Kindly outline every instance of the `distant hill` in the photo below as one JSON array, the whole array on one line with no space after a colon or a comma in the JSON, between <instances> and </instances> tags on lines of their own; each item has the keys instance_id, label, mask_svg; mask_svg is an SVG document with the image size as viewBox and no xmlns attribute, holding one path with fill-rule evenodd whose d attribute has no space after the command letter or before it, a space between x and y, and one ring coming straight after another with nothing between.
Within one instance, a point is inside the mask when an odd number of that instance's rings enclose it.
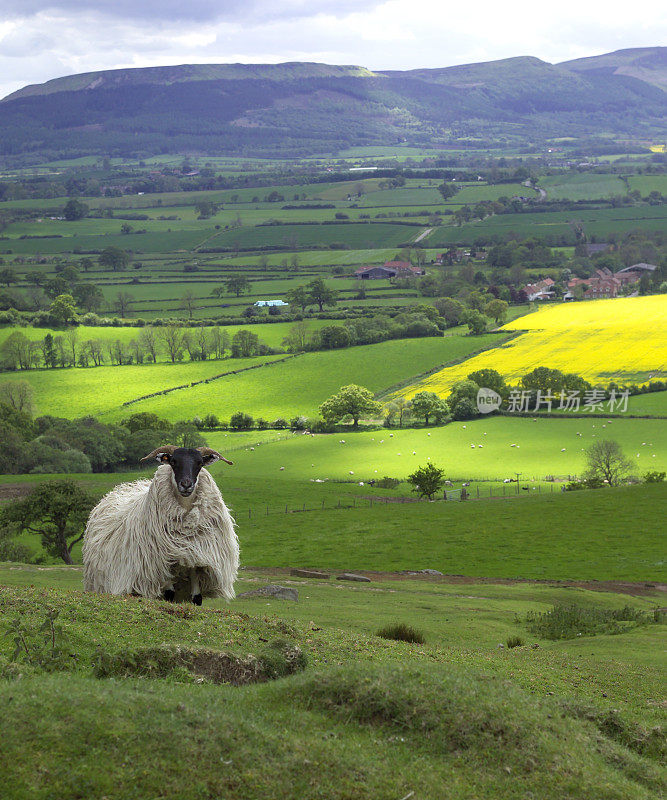
<instances>
[{"instance_id":1,"label":"distant hill","mask_svg":"<svg viewBox=\"0 0 667 800\"><path fill-rule=\"evenodd\" d=\"M667 131L667 47L629 50L554 65L529 56L437 69L373 72L360 66L341 66L311 63L191 65L101 71L65 77L21 89L0 101L0 155L13 156L24 154L58 157L88 154L132 156L165 152L246 155L297 155L334 152L348 146L405 143L436 146L455 142L483 144L494 141L541 141L550 137L583 137L613 134L630 137L665 135Z\"/></svg>"}]
</instances>

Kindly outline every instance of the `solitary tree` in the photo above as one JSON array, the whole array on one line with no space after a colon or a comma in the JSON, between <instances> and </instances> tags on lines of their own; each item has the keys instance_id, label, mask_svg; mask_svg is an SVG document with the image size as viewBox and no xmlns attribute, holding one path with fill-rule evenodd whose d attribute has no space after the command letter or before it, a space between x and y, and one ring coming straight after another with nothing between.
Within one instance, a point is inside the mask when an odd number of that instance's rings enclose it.
<instances>
[{"instance_id":1,"label":"solitary tree","mask_svg":"<svg viewBox=\"0 0 667 800\"><path fill-rule=\"evenodd\" d=\"M74 221L79 220L87 216L89 209L88 205L76 199L72 198L65 204L63 211L63 215L67 221Z\"/></svg>"},{"instance_id":2,"label":"solitary tree","mask_svg":"<svg viewBox=\"0 0 667 800\"><path fill-rule=\"evenodd\" d=\"M102 251L99 258L99 263L103 266L110 268L113 271L121 271L127 268L130 260L128 253L120 248L113 246L109 246Z\"/></svg>"},{"instance_id":3,"label":"solitary tree","mask_svg":"<svg viewBox=\"0 0 667 800\"><path fill-rule=\"evenodd\" d=\"M336 301L336 292L327 286L320 277L306 284L306 288L310 301L318 305L320 312L323 311L324 305L331 306L335 305Z\"/></svg>"},{"instance_id":4,"label":"solitary tree","mask_svg":"<svg viewBox=\"0 0 667 800\"><path fill-rule=\"evenodd\" d=\"M17 411L25 413L29 415L32 414L33 389L32 386L28 381L24 380L11 381L7 380L0 383L0 403L4 403Z\"/></svg>"},{"instance_id":5,"label":"solitary tree","mask_svg":"<svg viewBox=\"0 0 667 800\"><path fill-rule=\"evenodd\" d=\"M118 292L116 298L114 305L115 309L119 314L122 319L130 315L130 305L134 299L132 295L127 292Z\"/></svg>"},{"instance_id":6,"label":"solitary tree","mask_svg":"<svg viewBox=\"0 0 667 800\"><path fill-rule=\"evenodd\" d=\"M95 501L75 482L69 479L43 482L32 490L25 498L7 505L0 514L0 521L14 530L15 534L28 533L40 535L45 549L50 555L61 558L66 564L73 564L72 549L83 538L85 523Z\"/></svg>"},{"instance_id":7,"label":"solitary tree","mask_svg":"<svg viewBox=\"0 0 667 800\"><path fill-rule=\"evenodd\" d=\"M424 466L420 467L407 477L407 481L413 485L413 491L418 493L419 497L426 497L431 501L434 495L437 493L444 483L444 470L437 467L430 462Z\"/></svg>"},{"instance_id":8,"label":"solitary tree","mask_svg":"<svg viewBox=\"0 0 667 800\"><path fill-rule=\"evenodd\" d=\"M295 306L300 308L304 311L313 301L306 287L302 286L298 287L294 287L287 292L287 300L290 306Z\"/></svg>"},{"instance_id":9,"label":"solitary tree","mask_svg":"<svg viewBox=\"0 0 667 800\"><path fill-rule=\"evenodd\" d=\"M358 428L358 421L362 414L380 413L381 404L374 400L372 394L369 389L354 384L350 384L341 388L338 392L323 403L319 409L324 419L331 422L336 422L347 416L351 416L353 420L353 426Z\"/></svg>"},{"instance_id":10,"label":"solitary tree","mask_svg":"<svg viewBox=\"0 0 667 800\"><path fill-rule=\"evenodd\" d=\"M602 440L593 444L586 450L587 468L584 474L584 479L605 481L611 486L618 485L629 473L633 466L632 461L625 456L618 442L611 440Z\"/></svg>"},{"instance_id":11,"label":"solitary tree","mask_svg":"<svg viewBox=\"0 0 667 800\"><path fill-rule=\"evenodd\" d=\"M235 293L237 297L246 292L250 287L250 281L244 276L234 276L225 281L227 292Z\"/></svg>"},{"instance_id":12,"label":"solitary tree","mask_svg":"<svg viewBox=\"0 0 667 800\"><path fill-rule=\"evenodd\" d=\"M183 294L182 299L183 307L188 313L189 319L192 319L194 311L197 308L196 303L197 297L192 291L188 290Z\"/></svg>"}]
</instances>

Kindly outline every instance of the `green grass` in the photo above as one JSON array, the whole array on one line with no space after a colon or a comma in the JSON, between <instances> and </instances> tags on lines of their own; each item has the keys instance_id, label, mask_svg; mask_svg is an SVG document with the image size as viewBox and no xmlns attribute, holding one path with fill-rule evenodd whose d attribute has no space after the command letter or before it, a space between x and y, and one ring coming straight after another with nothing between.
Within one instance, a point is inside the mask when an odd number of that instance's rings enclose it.
<instances>
[{"instance_id":1,"label":"green grass","mask_svg":"<svg viewBox=\"0 0 667 800\"><path fill-rule=\"evenodd\" d=\"M387 248L414 239L420 231L418 227L388 223L366 224L343 223L334 225L286 225L243 228L221 232L207 242L206 247L231 247L256 248L267 246L294 249L294 245L305 248L315 245L341 242L352 248L358 249Z\"/></svg>"},{"instance_id":2,"label":"green grass","mask_svg":"<svg viewBox=\"0 0 667 800\"><path fill-rule=\"evenodd\" d=\"M667 175L636 175L628 177L628 183L631 191L638 190L644 198L653 191L657 191L664 195L667 194Z\"/></svg>"},{"instance_id":3,"label":"green grass","mask_svg":"<svg viewBox=\"0 0 667 800\"><path fill-rule=\"evenodd\" d=\"M544 481L545 476L552 475L562 478L583 473L586 462L583 450L598 440L610 438L618 442L634 463L638 474L651 470L667 469L667 452L661 419L614 419L612 424L603 419L523 418L495 417L431 428L381 430L365 432L294 438L261 452L241 454L254 473L269 476L285 465L285 477L296 480L313 479L366 481L385 475L403 478L428 459L445 469L446 476L453 480L503 480L521 472L523 481ZM257 371L264 375L282 365ZM153 410L142 403L137 405L137 410ZM212 434L210 440L215 443L219 434ZM510 489L516 493L516 483Z\"/></svg>"},{"instance_id":4,"label":"green grass","mask_svg":"<svg viewBox=\"0 0 667 800\"><path fill-rule=\"evenodd\" d=\"M658 631L635 630L621 636L540 643L539 648L497 649L497 642L526 631L512 620L530 610L542 610L562 592L583 604L618 605L618 597L607 594L533 586L451 585L404 580L361 586L290 580L300 591L299 603L236 601L228 608L185 609L186 615L167 614L163 603L80 594L78 569L43 570L0 566L1 597L4 624L19 611L26 625L40 624L48 608L57 607L77 658L70 671L44 674L24 664L21 680L0 680L0 695L12 719L3 737L1 771L4 796L13 800L102 796L115 800L176 796L191 800L213 797L253 800L319 796L339 800L360 796L384 798L441 797L444 784L451 800L485 797L506 800L520 796L580 800L651 800L664 785L657 760L654 699L660 695L660 665L655 659ZM304 648L310 663L305 673L269 683L236 688L161 679L95 679L91 668L98 646L113 654L131 648L163 645L257 653L262 641L280 637ZM398 616L430 631L426 645L385 640L371 634L374 627ZM637 610L654 607L658 598L628 599ZM263 576L249 573L239 583L239 589L254 587Z\"/></svg>"},{"instance_id":5,"label":"green grass","mask_svg":"<svg viewBox=\"0 0 667 800\"><path fill-rule=\"evenodd\" d=\"M334 351L308 353L274 367L229 376L213 382L143 401L132 406L132 411L152 411L173 420L211 413L226 418L239 409L272 420L279 416L316 415L319 405L343 384L355 382L368 386L374 392L387 389L408 376L417 375L446 362L460 359L485 346L498 342L498 335L488 334L480 337L452 335L442 338L398 340ZM61 370L35 370L7 373L6 380L27 380L34 388L37 414L56 413L74 417L89 413L104 414L106 419L117 419L127 414L120 404L130 399L254 364L276 360L277 356L248 359L228 359L217 361L92 367ZM258 333L261 339L272 345L279 345L290 326L287 322L268 325L242 326ZM90 328L93 338L122 338L127 341L136 337L138 329ZM47 330L25 328L36 339L42 339ZM328 323L324 319L307 323L311 331ZM232 336L236 327L226 328Z\"/></svg>"},{"instance_id":6,"label":"green grass","mask_svg":"<svg viewBox=\"0 0 667 800\"><path fill-rule=\"evenodd\" d=\"M413 375L418 375L443 363L463 358L475 351L498 341L497 335L488 334L480 337L455 336L391 341L339 350L303 354L294 359L266 369L245 373L164 397L151 398L135 405L136 411L149 411L174 419L191 414L191 408L197 408L203 413L213 412L222 419L239 410L270 420L280 416L317 416L319 405L344 384L359 383L378 393Z\"/></svg>"},{"instance_id":7,"label":"green grass","mask_svg":"<svg viewBox=\"0 0 667 800\"><path fill-rule=\"evenodd\" d=\"M612 197L616 195L627 195L627 187L620 177L611 174L575 173L560 175L546 176L539 179L539 186L546 190L548 199L553 200L565 199L574 200L588 200Z\"/></svg>"},{"instance_id":8,"label":"green grass","mask_svg":"<svg viewBox=\"0 0 667 800\"><path fill-rule=\"evenodd\" d=\"M577 221L582 223L587 235L603 239L613 233L625 233L632 230L659 231L663 229L667 212L667 206L639 206L617 209L605 209L499 215L460 226L445 226L434 229L425 242L431 248L455 242L473 242L478 236L505 235L510 232L525 237L532 236L565 238L567 241L574 242L574 236L570 222Z\"/></svg>"}]
</instances>

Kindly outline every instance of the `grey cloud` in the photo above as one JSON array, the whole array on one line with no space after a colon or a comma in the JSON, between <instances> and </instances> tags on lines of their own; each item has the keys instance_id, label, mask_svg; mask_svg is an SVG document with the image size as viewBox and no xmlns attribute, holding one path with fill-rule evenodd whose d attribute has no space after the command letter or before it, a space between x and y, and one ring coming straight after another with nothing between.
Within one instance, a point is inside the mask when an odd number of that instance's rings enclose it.
<instances>
[{"instance_id":1,"label":"grey cloud","mask_svg":"<svg viewBox=\"0 0 667 800\"><path fill-rule=\"evenodd\" d=\"M144 20L156 23L168 23L176 20L198 22L253 20L254 25L274 19L296 19L315 16L323 12L338 17L354 11L369 11L384 0L365 0L362 8L358 0L258 0L168 0L91 0L83 3L79 0L0 0L0 15L11 18L32 16L42 12L52 12L76 15L82 13L93 13L115 18Z\"/></svg>"}]
</instances>

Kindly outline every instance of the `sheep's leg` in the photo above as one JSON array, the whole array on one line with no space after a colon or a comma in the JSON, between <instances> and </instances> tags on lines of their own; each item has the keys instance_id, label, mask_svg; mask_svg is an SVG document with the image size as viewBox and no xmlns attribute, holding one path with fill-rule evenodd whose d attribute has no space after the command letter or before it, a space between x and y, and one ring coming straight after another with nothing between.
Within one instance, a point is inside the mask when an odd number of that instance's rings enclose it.
<instances>
[{"instance_id":1,"label":"sheep's leg","mask_svg":"<svg viewBox=\"0 0 667 800\"><path fill-rule=\"evenodd\" d=\"M200 606L202 605L202 595L200 589L199 580L196 568L190 568L190 575L191 595L193 604Z\"/></svg>"},{"instance_id":2,"label":"sheep's leg","mask_svg":"<svg viewBox=\"0 0 667 800\"><path fill-rule=\"evenodd\" d=\"M164 600L170 602L174 602L175 598L175 590L173 581L165 586L163 590L163 594Z\"/></svg>"}]
</instances>

